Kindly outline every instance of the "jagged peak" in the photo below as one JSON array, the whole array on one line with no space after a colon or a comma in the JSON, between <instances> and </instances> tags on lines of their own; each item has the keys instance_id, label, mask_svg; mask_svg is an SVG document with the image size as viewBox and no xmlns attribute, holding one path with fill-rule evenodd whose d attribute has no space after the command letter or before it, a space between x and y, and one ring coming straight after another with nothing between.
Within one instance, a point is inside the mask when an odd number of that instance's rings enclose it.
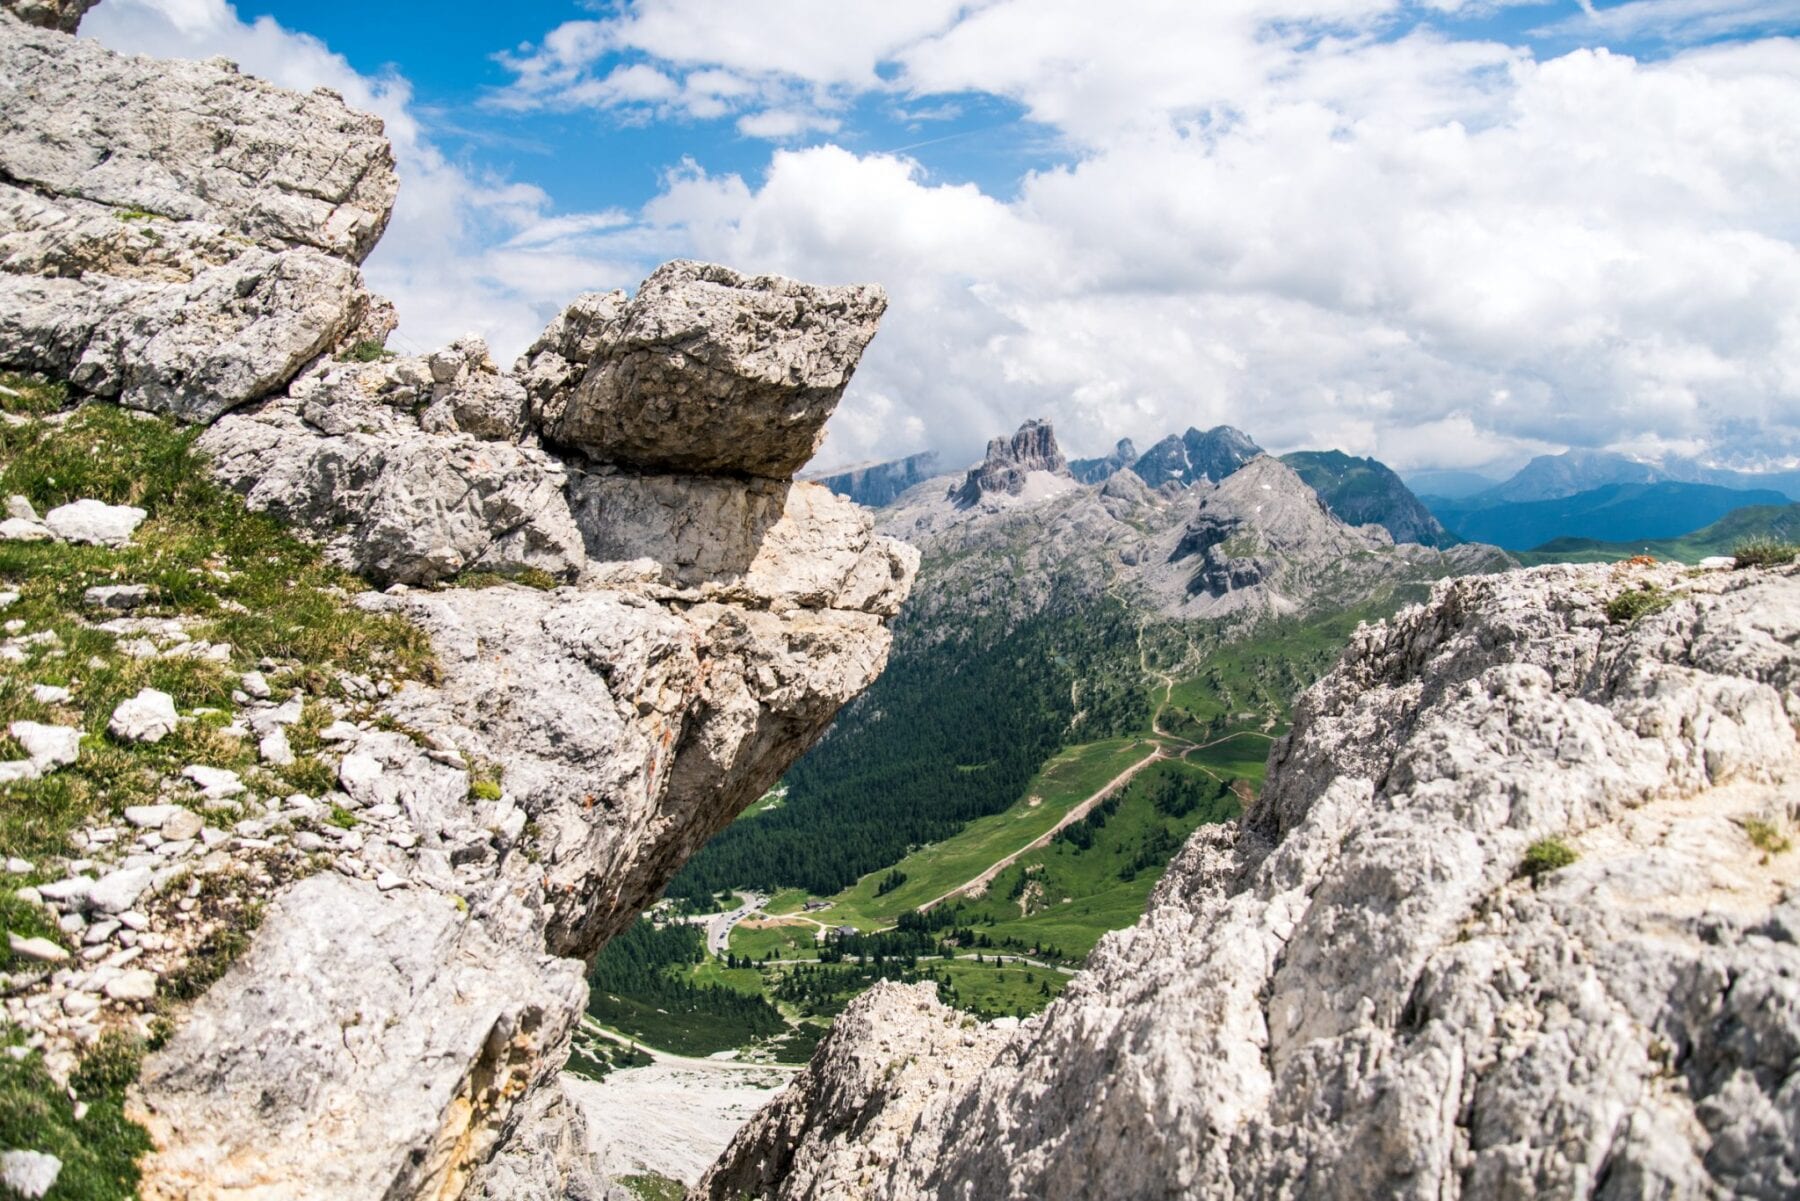
<instances>
[{"instance_id":1,"label":"jagged peak","mask_svg":"<svg viewBox=\"0 0 1800 1201\"><path fill-rule=\"evenodd\" d=\"M970 507L980 502L985 495L1002 494L1016 497L1024 494L1033 472L1042 472L1072 480L1068 462L1058 447L1052 423L1048 419L1034 418L1026 420L1012 436L991 438L983 462L971 468L963 484L951 494L959 507Z\"/></svg>"}]
</instances>

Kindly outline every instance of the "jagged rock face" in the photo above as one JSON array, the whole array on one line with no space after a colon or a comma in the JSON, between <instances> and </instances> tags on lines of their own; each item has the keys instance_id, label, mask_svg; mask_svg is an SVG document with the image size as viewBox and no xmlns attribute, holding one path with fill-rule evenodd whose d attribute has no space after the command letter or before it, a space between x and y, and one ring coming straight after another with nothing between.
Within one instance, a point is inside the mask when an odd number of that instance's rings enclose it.
<instances>
[{"instance_id":1,"label":"jagged rock face","mask_svg":"<svg viewBox=\"0 0 1800 1201\"><path fill-rule=\"evenodd\" d=\"M795 1085L741 1135L704 1186L708 1196L931 1198L1226 1197L1788 1197L1800 1188L1800 1105L1791 1074L1800 1034L1800 852L1758 847L1753 822L1791 831L1800 814L1800 575L1625 567L1545 568L1446 582L1425 605L1359 633L1339 667L1303 696L1292 732L1272 750L1267 788L1238 828L1203 828L1170 867L1137 928L1108 936L1062 998L1010 1038L983 1068L876 1085L850 1078L843 1065L894 1045L924 1061L958 1052L934 999L921 994L910 1009L863 999ZM1627 625L1608 621L1608 601L1648 583L1674 594L1670 608ZM1577 861L1533 880L1519 874L1528 846L1550 836L1566 841ZM843 1192L807 1192L812 1180L854 1180Z\"/></svg>"},{"instance_id":2,"label":"jagged rock face","mask_svg":"<svg viewBox=\"0 0 1800 1201\"><path fill-rule=\"evenodd\" d=\"M814 481L862 505L879 508L890 504L909 489L933 477L938 472L939 456L934 452L924 452L900 459L813 477Z\"/></svg>"},{"instance_id":3,"label":"jagged rock face","mask_svg":"<svg viewBox=\"0 0 1800 1201\"><path fill-rule=\"evenodd\" d=\"M0 8L12 13L28 24L69 34L75 33L83 16L98 0L0 0Z\"/></svg>"},{"instance_id":4,"label":"jagged rock face","mask_svg":"<svg viewBox=\"0 0 1800 1201\"><path fill-rule=\"evenodd\" d=\"M1161 440L1129 465L1152 488L1172 482L1185 485L1206 481L1217 483L1263 452L1245 433L1229 426L1219 426L1207 431L1190 428L1181 436L1171 435Z\"/></svg>"},{"instance_id":5,"label":"jagged rock face","mask_svg":"<svg viewBox=\"0 0 1800 1201\"><path fill-rule=\"evenodd\" d=\"M674 262L657 269L630 302L609 307L604 297L585 302L582 312L540 340L538 352L586 369L571 391L559 395L552 386L538 408L545 437L603 462L644 469L790 478L811 456L887 304L878 287L817 287L771 276L747 277L713 264ZM529 361L524 374L554 379L561 368L547 359L541 370Z\"/></svg>"},{"instance_id":6,"label":"jagged rock face","mask_svg":"<svg viewBox=\"0 0 1800 1201\"><path fill-rule=\"evenodd\" d=\"M973 507L987 497L1020 496L1026 492L1034 472L1070 478L1068 464L1057 445L1051 422L1033 418L1025 422L1009 439L996 437L989 442L984 461L971 469L961 487L954 492L954 499L960 507Z\"/></svg>"},{"instance_id":7,"label":"jagged rock face","mask_svg":"<svg viewBox=\"0 0 1800 1201\"><path fill-rule=\"evenodd\" d=\"M449 353L366 364L326 363L295 382L287 394L246 413L227 415L203 434L198 444L223 482L245 495L248 505L319 533L334 560L377 584L426 584L467 571L518 572L534 568L566 581L576 578L588 559L565 492L568 477L563 464L536 447L480 437L457 428L474 411L474 426L486 435L513 424L525 397L517 381L470 368L467 354Z\"/></svg>"},{"instance_id":8,"label":"jagged rock face","mask_svg":"<svg viewBox=\"0 0 1800 1201\"><path fill-rule=\"evenodd\" d=\"M384 337L393 325L391 310L364 291L357 266L385 227L398 184L379 120L352 112L331 92L300 97L238 74L228 62L158 62L126 56L0 15L0 250L0 365L55 372L91 393L200 421L279 390L308 360L353 340Z\"/></svg>"}]
</instances>

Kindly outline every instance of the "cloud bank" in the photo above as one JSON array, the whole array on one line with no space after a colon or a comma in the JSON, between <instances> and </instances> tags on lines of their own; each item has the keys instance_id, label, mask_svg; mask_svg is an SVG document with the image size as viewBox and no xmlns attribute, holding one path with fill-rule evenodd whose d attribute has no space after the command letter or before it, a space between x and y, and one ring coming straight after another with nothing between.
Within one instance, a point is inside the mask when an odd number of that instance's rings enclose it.
<instances>
[{"instance_id":1,"label":"cloud bank","mask_svg":"<svg viewBox=\"0 0 1800 1201\"><path fill-rule=\"evenodd\" d=\"M744 137L772 142L762 171L730 173L677 157L658 194L630 212L561 215L543 193L448 163L408 119L404 80L333 81L325 47L260 67L242 47L273 35L210 0L107 0L89 22L147 12L174 29L178 7L230 17L226 52L277 81L308 70L389 118L409 190L370 276L399 301L409 337L480 327L511 353L551 308L582 288L628 286L661 256L691 254L825 282L876 280L894 304L831 430L825 457L841 462L934 448L961 455L1029 415L1050 415L1076 453L1221 420L1244 427L1273 449L1331 445L1405 466L1479 467L1569 445L1699 453L1745 464L1800 452L1800 40L1769 33L1800 26L1800 4L1645 0L1579 12L1544 30L1556 52L1465 35L1503 6L1390 0L1133 0L1105 6L1059 0L894 5L845 0L635 0L600 18L569 22L503 57L511 80L485 102L528 123L537 112L592 112L601 123L729 123ZM951 115L969 94L1011 102L1058 154L1003 193L936 177L919 159L871 151L859 123L871 104Z\"/></svg>"}]
</instances>

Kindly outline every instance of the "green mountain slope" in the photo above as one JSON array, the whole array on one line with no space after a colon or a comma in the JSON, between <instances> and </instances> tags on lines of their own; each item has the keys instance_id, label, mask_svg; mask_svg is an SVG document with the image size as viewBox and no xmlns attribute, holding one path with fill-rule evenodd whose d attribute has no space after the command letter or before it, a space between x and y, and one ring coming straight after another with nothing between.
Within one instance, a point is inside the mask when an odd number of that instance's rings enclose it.
<instances>
[{"instance_id":1,"label":"green mountain slope","mask_svg":"<svg viewBox=\"0 0 1800 1201\"><path fill-rule=\"evenodd\" d=\"M1378 460L1350 456L1338 450L1294 452L1280 457L1309 485L1340 519L1352 525L1380 524L1398 541L1437 547L1449 547L1460 541L1443 526L1392 470Z\"/></svg>"},{"instance_id":2,"label":"green mountain slope","mask_svg":"<svg viewBox=\"0 0 1800 1201\"><path fill-rule=\"evenodd\" d=\"M1613 561L1641 554L1692 564L1706 557L1731 555L1743 543L1766 538L1781 542L1800 542L1800 504L1741 507L1712 524L1678 538L1610 542L1579 538L1559 538L1529 551L1518 552L1519 559L1528 565L1562 562L1594 562Z\"/></svg>"}]
</instances>

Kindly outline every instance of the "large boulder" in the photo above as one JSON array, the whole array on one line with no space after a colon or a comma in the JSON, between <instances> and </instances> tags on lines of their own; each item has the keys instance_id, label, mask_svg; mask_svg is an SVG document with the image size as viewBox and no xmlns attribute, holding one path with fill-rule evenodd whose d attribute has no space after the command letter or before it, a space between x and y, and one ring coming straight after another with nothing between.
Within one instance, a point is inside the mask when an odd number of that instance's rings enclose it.
<instances>
[{"instance_id":1,"label":"large boulder","mask_svg":"<svg viewBox=\"0 0 1800 1201\"><path fill-rule=\"evenodd\" d=\"M580 312L563 316L528 354L521 371L542 396L537 407L544 436L601 461L635 468L789 478L810 458L887 304L881 289L870 286L820 287L772 276L747 277L717 265L677 260L653 272L628 303L611 296L583 297ZM572 387L559 391L557 382L569 380L585 355L586 370Z\"/></svg>"},{"instance_id":2,"label":"large boulder","mask_svg":"<svg viewBox=\"0 0 1800 1201\"><path fill-rule=\"evenodd\" d=\"M28 24L71 34L76 32L82 17L98 0L0 0L0 9L10 12Z\"/></svg>"},{"instance_id":3,"label":"large boulder","mask_svg":"<svg viewBox=\"0 0 1800 1201\"><path fill-rule=\"evenodd\" d=\"M357 266L385 227L398 184L379 119L354 112L324 89L302 97L242 75L227 61L157 63L0 16L0 241L0 366L52 372L97 395L200 422L281 389L306 363L334 347L383 338L393 325L392 310L365 291Z\"/></svg>"}]
</instances>

